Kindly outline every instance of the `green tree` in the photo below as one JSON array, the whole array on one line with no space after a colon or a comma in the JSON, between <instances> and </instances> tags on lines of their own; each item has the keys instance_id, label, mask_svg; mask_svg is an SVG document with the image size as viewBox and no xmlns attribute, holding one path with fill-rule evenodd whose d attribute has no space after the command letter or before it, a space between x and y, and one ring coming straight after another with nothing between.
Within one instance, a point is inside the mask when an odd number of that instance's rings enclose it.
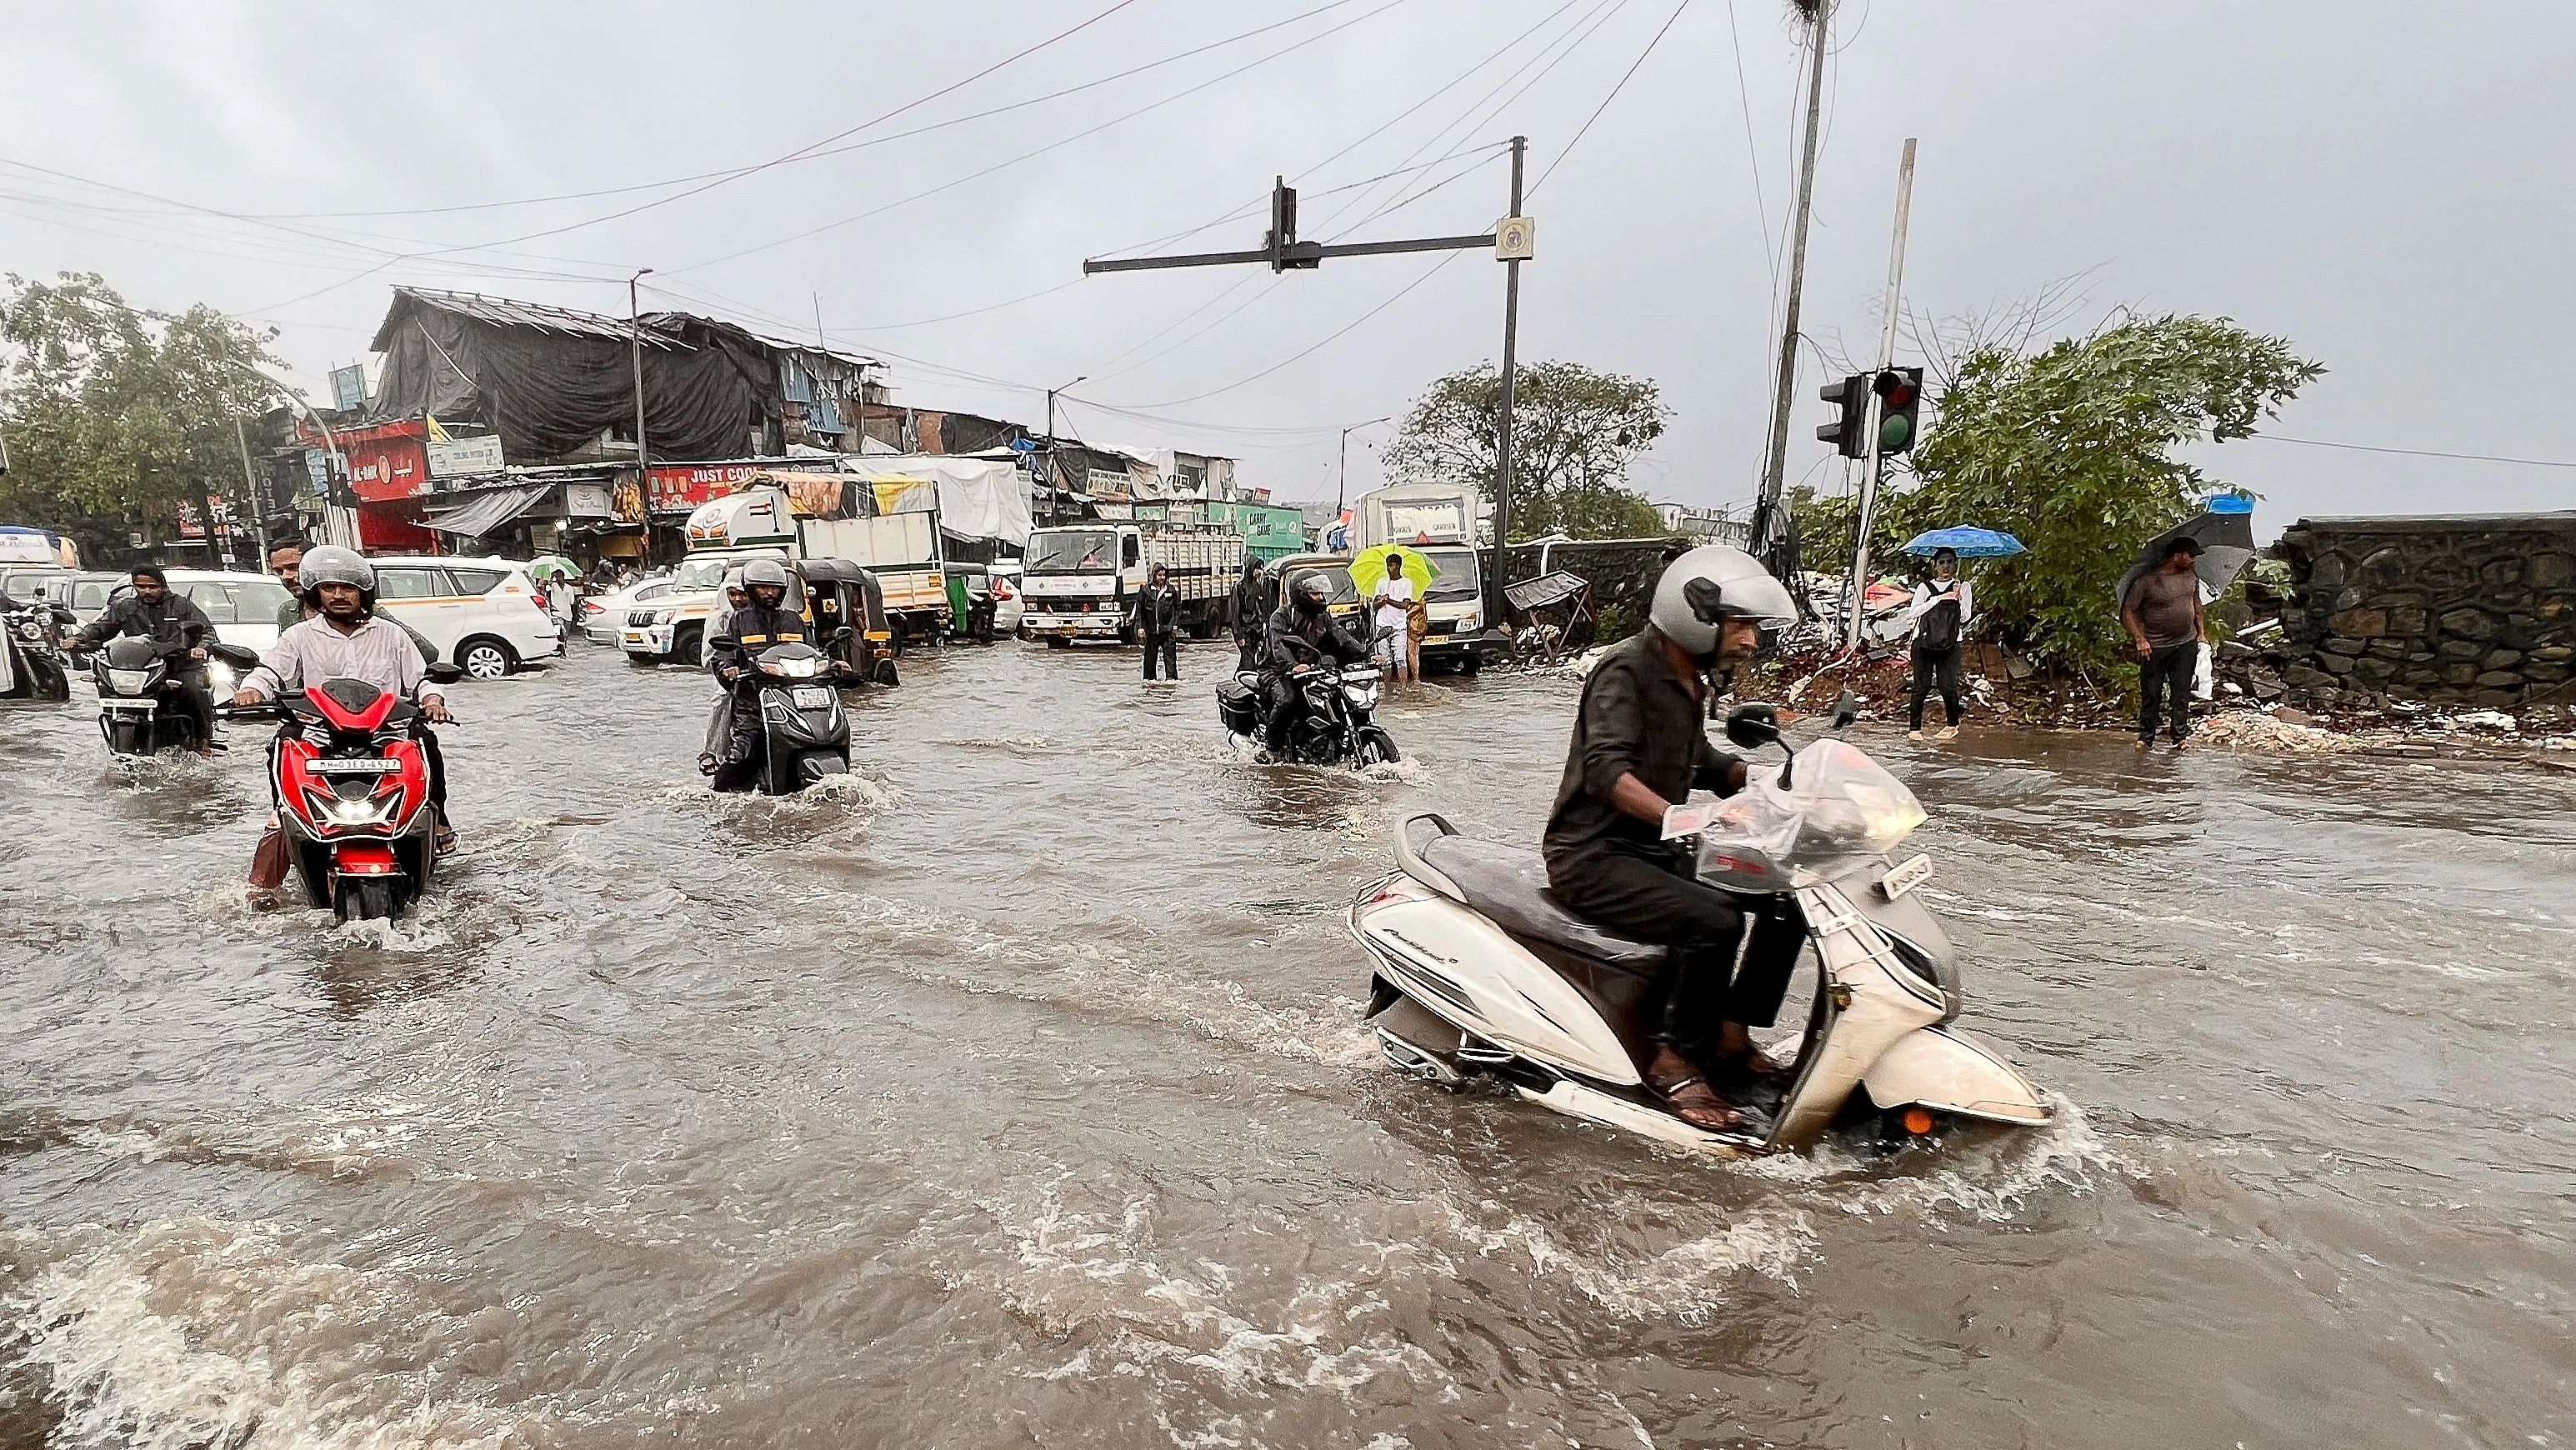
<instances>
[{"instance_id":1,"label":"green tree","mask_svg":"<svg viewBox=\"0 0 2576 1450\"><path fill-rule=\"evenodd\" d=\"M2325 369L2296 355L2286 340L2252 333L2229 319L2171 315L2149 319L2123 317L2095 332L2026 354L2000 344L1974 347L1961 356L1914 462L1918 484L1884 501L1871 535L1879 559L1919 530L1963 523L2005 530L2025 543L2028 553L1979 572L1980 612L2036 659L2067 669L2107 665L2122 657L2125 635L2117 619L2115 585L2148 540L2192 514L2200 497L2226 487L2173 455L2185 443L2243 438Z\"/></svg>"},{"instance_id":2,"label":"green tree","mask_svg":"<svg viewBox=\"0 0 2576 1450\"><path fill-rule=\"evenodd\" d=\"M1655 384L1566 362L1542 362L1519 369L1514 396L1514 474L1511 507L1512 534L1523 539L1558 531L1579 538L1654 536L1662 523L1644 496L1624 486L1629 464L1659 438L1669 416ZM1500 378L1498 368L1487 362L1438 379L1407 414L1383 458L1392 474L1470 483L1491 500L1499 469Z\"/></svg>"},{"instance_id":3,"label":"green tree","mask_svg":"<svg viewBox=\"0 0 2576 1450\"><path fill-rule=\"evenodd\" d=\"M261 334L202 304L174 316L135 310L97 274L64 273L51 283L10 275L0 334L8 365L0 380L0 429L6 429L13 472L0 478L0 517L62 530L93 544L120 540L131 524L145 521L166 537L178 503L224 490L240 475L234 421L252 419L277 397L277 388L255 370L274 360L265 349L275 333Z\"/></svg>"}]
</instances>

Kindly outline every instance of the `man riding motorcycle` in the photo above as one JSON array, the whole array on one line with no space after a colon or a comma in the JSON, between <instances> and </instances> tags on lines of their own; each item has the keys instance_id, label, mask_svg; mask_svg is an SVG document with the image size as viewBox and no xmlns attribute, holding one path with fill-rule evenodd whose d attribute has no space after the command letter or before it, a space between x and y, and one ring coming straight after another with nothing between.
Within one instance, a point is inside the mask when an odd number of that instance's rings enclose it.
<instances>
[{"instance_id":1,"label":"man riding motorcycle","mask_svg":"<svg viewBox=\"0 0 2576 1450\"><path fill-rule=\"evenodd\" d=\"M172 670L169 679L197 726L197 754L212 754L214 714L206 673L207 642L215 636L212 623L194 602L169 590L164 572L158 564L144 564L131 570L132 592L114 599L91 624L65 643L69 652L86 654L111 637L130 636L183 645L186 649L185 665Z\"/></svg>"},{"instance_id":2,"label":"man riding motorcycle","mask_svg":"<svg viewBox=\"0 0 2576 1450\"><path fill-rule=\"evenodd\" d=\"M1274 761L1287 759L1291 730L1305 709L1304 698L1290 673L1300 665L1327 657L1346 664L1366 661L1370 647L1341 628L1328 612L1329 590L1322 574L1310 572L1295 580L1287 599L1269 618L1265 633L1262 685L1267 705L1264 733L1265 754Z\"/></svg>"},{"instance_id":3,"label":"man riding motorcycle","mask_svg":"<svg viewBox=\"0 0 2576 1450\"><path fill-rule=\"evenodd\" d=\"M749 790L759 774L764 735L754 662L764 650L785 643L812 643L811 631L803 616L785 605L790 581L783 565L773 558L752 559L741 571L747 601L726 619L707 644L710 665L720 682L731 692L729 726L724 754L712 771L714 789L721 791Z\"/></svg>"},{"instance_id":4,"label":"man riding motorcycle","mask_svg":"<svg viewBox=\"0 0 2576 1450\"><path fill-rule=\"evenodd\" d=\"M1587 678L1543 846L1551 892L1568 910L1634 938L1672 947L1653 989L1661 1003L1646 1016L1657 1051L1644 1077L1677 1116L1697 1127L1720 1131L1742 1121L1711 1083L1775 1076L1781 1069L1754 1045L1746 1028L1773 1022L1804 936L1803 924L1696 880L1695 853L1662 837L1665 810L1685 801L1694 787L1731 795L1746 782L1746 765L1708 740L1709 702L1724 690L1724 677L1759 649L1762 627L1794 621L1797 612L1785 589L1750 556L1722 545L1687 551L1667 566L1652 597L1649 628L1611 647Z\"/></svg>"},{"instance_id":5,"label":"man riding motorcycle","mask_svg":"<svg viewBox=\"0 0 2576 1450\"><path fill-rule=\"evenodd\" d=\"M377 614L373 566L352 550L328 545L302 555L299 574L304 600L316 613L283 631L260 665L246 676L231 703L246 708L338 677L360 680L401 697L415 699L425 720L442 723L450 718L440 692L427 681L422 656L405 630ZM289 864L283 833L273 814L254 856L251 879L253 901L265 905L285 879ZM429 774L429 806L437 815L436 850L452 851L456 837L446 818L443 762L433 734L424 728L418 733Z\"/></svg>"}]
</instances>

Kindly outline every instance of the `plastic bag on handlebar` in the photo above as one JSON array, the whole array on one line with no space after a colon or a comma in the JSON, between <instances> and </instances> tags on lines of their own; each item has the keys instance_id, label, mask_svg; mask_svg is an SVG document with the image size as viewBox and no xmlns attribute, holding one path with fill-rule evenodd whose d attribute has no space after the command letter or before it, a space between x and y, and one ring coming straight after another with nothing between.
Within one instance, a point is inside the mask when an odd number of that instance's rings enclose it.
<instances>
[{"instance_id":1,"label":"plastic bag on handlebar","mask_svg":"<svg viewBox=\"0 0 2576 1450\"><path fill-rule=\"evenodd\" d=\"M1826 737L1798 751L1792 787L1783 793L1773 780L1764 780L1760 788L1774 795L1785 795L1804 820L1795 857L1801 864L1823 867L1847 858L1880 856L1894 849L1928 817L1909 788L1847 740Z\"/></svg>"}]
</instances>

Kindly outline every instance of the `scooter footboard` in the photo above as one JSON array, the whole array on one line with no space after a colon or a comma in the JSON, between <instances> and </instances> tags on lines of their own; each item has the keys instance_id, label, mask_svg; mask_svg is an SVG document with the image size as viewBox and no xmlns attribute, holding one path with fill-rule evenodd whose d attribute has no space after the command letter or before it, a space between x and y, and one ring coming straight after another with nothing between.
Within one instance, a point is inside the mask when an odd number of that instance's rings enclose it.
<instances>
[{"instance_id":1,"label":"scooter footboard","mask_svg":"<svg viewBox=\"0 0 2576 1450\"><path fill-rule=\"evenodd\" d=\"M1909 1033L1890 1046L1864 1073L1862 1086L1870 1101L1882 1110L1915 1104L1958 1116L2033 1126L2048 1121L2052 1111L2038 1091L1998 1050L1974 1035L1953 1028L1936 1026Z\"/></svg>"}]
</instances>

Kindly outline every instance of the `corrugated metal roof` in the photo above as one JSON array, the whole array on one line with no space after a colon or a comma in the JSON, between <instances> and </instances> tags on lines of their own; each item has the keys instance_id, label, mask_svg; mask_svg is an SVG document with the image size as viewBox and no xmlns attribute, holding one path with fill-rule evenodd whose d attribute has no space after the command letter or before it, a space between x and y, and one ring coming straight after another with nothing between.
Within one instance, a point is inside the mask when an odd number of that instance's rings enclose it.
<instances>
[{"instance_id":1,"label":"corrugated metal roof","mask_svg":"<svg viewBox=\"0 0 2576 1450\"><path fill-rule=\"evenodd\" d=\"M626 343L637 331L624 319L553 306L467 293L397 286L396 294L420 305L497 326L529 327L566 335L599 337ZM647 326L641 330L643 345L661 350L695 351L690 345ZM380 329L374 348L382 351L386 342L386 330Z\"/></svg>"},{"instance_id":2,"label":"corrugated metal roof","mask_svg":"<svg viewBox=\"0 0 2576 1450\"><path fill-rule=\"evenodd\" d=\"M866 368L883 366L880 359L761 332L745 327L744 331L760 341L781 351L803 353L836 361L850 366Z\"/></svg>"}]
</instances>

